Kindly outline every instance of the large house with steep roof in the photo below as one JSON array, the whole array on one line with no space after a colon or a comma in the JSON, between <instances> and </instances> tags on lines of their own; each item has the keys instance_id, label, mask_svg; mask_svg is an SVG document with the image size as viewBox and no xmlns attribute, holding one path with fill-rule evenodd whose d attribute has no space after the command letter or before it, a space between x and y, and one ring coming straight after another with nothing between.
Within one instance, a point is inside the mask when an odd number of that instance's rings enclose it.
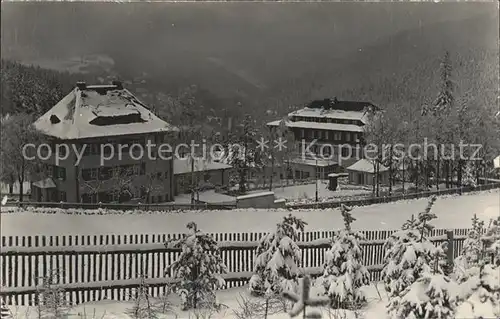
<instances>
[{"instance_id":1,"label":"large house with steep roof","mask_svg":"<svg viewBox=\"0 0 500 319\"><path fill-rule=\"evenodd\" d=\"M369 102L347 101L342 101L335 99L314 100L305 107L288 114L286 119L273 121L267 124L272 130L283 126L292 132L295 142L296 158L293 162L295 178L302 178L313 177L316 173L319 178L326 179L328 174L339 171L353 163L363 156L360 148L363 143L364 126L368 121L370 111L378 111L378 107ZM342 145L348 145L350 149L339 147ZM340 154L344 162L339 163Z\"/></svg>"},{"instance_id":2,"label":"large house with steep roof","mask_svg":"<svg viewBox=\"0 0 500 319\"><path fill-rule=\"evenodd\" d=\"M140 101L117 80L110 85L87 85L80 81L73 90L34 123L35 128L43 134L50 142L52 152L46 151L45 155L43 175L37 180L33 180L31 191L32 200L44 202L124 202L139 198L142 202L161 202L172 201L174 197L173 158L171 149L162 149L162 160L158 155L158 147L151 147L149 153L147 144L161 144L172 140L178 129L157 117L147 106ZM56 163L55 149L60 149L62 160ZM68 145L67 149L56 145Z\"/></svg>"}]
</instances>

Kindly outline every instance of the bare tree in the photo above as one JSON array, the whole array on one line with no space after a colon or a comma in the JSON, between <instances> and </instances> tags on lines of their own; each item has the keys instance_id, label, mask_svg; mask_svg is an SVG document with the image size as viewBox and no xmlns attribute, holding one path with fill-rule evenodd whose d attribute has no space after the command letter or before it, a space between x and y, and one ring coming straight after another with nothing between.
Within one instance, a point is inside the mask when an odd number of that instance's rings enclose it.
<instances>
[{"instance_id":1,"label":"bare tree","mask_svg":"<svg viewBox=\"0 0 500 319\"><path fill-rule=\"evenodd\" d=\"M33 125L34 118L30 115L24 114L16 114L3 119L1 125L0 158L2 162L0 170L0 176L1 180L11 185L15 181L19 183L20 201L23 201L24 186L24 182L40 170L41 162L36 158L36 147L45 141L44 137L37 131ZM24 147L30 144L34 144L35 148L28 147Z\"/></svg>"}]
</instances>

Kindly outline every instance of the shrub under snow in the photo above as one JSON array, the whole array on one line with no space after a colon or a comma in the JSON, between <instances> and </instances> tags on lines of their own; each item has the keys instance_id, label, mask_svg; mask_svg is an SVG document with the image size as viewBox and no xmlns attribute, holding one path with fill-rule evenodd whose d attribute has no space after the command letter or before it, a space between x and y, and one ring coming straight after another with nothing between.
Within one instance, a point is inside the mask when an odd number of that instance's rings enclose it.
<instances>
[{"instance_id":1,"label":"shrub under snow","mask_svg":"<svg viewBox=\"0 0 500 319\"><path fill-rule=\"evenodd\" d=\"M223 286L226 283L220 274L227 273L226 267L223 263L217 243L210 235L202 233L193 221L186 226L192 232L187 236L179 240L167 242L166 246L170 248L181 248L182 252L176 261L170 265L168 270L173 271L173 278L178 280L173 285L173 290L181 296L182 306L183 310L207 306L210 307L215 305L215 297L214 288Z\"/></svg>"},{"instance_id":2,"label":"shrub under snow","mask_svg":"<svg viewBox=\"0 0 500 319\"><path fill-rule=\"evenodd\" d=\"M467 241L476 243L472 247L481 246L479 257L469 262L470 256L455 260L456 264L455 268L457 277L461 281L459 298L461 302L457 309L457 317L474 319L485 318L500 318L500 259L499 255L500 251L500 218L491 223L484 237L473 238L474 233L474 229L471 231L473 234L465 241L469 247L473 243L467 243ZM477 220L473 219L473 227L478 224ZM466 250L465 255L469 254Z\"/></svg>"},{"instance_id":3,"label":"shrub under snow","mask_svg":"<svg viewBox=\"0 0 500 319\"><path fill-rule=\"evenodd\" d=\"M256 252L257 256L254 265L254 273L249 282L249 288L252 294L261 296L267 294L279 294L284 291L296 291L299 277L299 266L301 258L301 250L295 242L299 239L299 232L303 232L306 223L290 214L284 218L282 222L278 224L275 232L265 235L260 241Z\"/></svg>"},{"instance_id":4,"label":"shrub under snow","mask_svg":"<svg viewBox=\"0 0 500 319\"><path fill-rule=\"evenodd\" d=\"M390 304L390 313L392 318L399 319L407 318L410 319L440 319L455 318L453 308L456 298L457 285L448 277L441 273L435 271L425 264L423 272L420 277L401 294L400 297L394 297Z\"/></svg>"},{"instance_id":5,"label":"shrub under snow","mask_svg":"<svg viewBox=\"0 0 500 319\"><path fill-rule=\"evenodd\" d=\"M357 304L364 303L366 298L360 288L365 285L369 284L370 277L366 267L362 265L362 251L359 242L364 239L364 234L351 230L351 223L356 220L350 214L351 208L341 205L341 212L344 219L345 229L336 234L332 240L331 248L326 253L326 260L323 269L323 275L316 280L316 286L323 288L322 294L329 297L334 308L350 309Z\"/></svg>"},{"instance_id":6,"label":"shrub under snow","mask_svg":"<svg viewBox=\"0 0 500 319\"><path fill-rule=\"evenodd\" d=\"M429 222L437 216L430 212L436 197L432 197L425 211L420 212L417 219L412 218L403 225L403 230L392 235L386 244L387 249L385 266L382 272L386 289L389 294L388 312L391 317L396 319L409 318L454 318L453 308L456 297L456 285L449 277L445 275L443 269L446 264L446 256L442 247L436 247L428 238L433 227Z\"/></svg>"},{"instance_id":7,"label":"shrub under snow","mask_svg":"<svg viewBox=\"0 0 500 319\"><path fill-rule=\"evenodd\" d=\"M384 246L385 252L385 264L381 275L385 284L385 288L390 297L398 296L420 277L425 266L431 263L434 254L439 253L434 245L427 238L433 227L428 222L436 217L430 211L435 201L435 197L432 197L425 211L420 213L417 220L413 217L404 224L401 231L396 232L390 236Z\"/></svg>"},{"instance_id":8,"label":"shrub under snow","mask_svg":"<svg viewBox=\"0 0 500 319\"><path fill-rule=\"evenodd\" d=\"M463 282L466 278L467 274L467 270L474 266L478 266L480 262L483 257L483 245L481 237L484 222L479 220L475 214L472 220L472 229L468 232L467 237L464 242L462 250L461 255L457 257L454 261L454 273L456 278L459 282Z\"/></svg>"},{"instance_id":9,"label":"shrub under snow","mask_svg":"<svg viewBox=\"0 0 500 319\"><path fill-rule=\"evenodd\" d=\"M473 267L468 270L467 280L460 285L460 298L464 301L457 307L456 314L456 318L468 318L472 319L487 318L500 318L500 267L489 264L485 264L480 267Z\"/></svg>"}]
</instances>

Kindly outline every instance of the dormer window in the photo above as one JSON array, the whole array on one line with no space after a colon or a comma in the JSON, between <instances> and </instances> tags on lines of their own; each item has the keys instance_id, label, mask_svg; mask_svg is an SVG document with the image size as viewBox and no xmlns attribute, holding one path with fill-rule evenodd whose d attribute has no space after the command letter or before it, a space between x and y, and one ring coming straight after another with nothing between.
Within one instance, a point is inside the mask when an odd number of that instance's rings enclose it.
<instances>
[{"instance_id":1,"label":"dormer window","mask_svg":"<svg viewBox=\"0 0 500 319\"><path fill-rule=\"evenodd\" d=\"M52 124L56 124L61 122L60 120L56 115L52 114L50 117L50 121Z\"/></svg>"}]
</instances>

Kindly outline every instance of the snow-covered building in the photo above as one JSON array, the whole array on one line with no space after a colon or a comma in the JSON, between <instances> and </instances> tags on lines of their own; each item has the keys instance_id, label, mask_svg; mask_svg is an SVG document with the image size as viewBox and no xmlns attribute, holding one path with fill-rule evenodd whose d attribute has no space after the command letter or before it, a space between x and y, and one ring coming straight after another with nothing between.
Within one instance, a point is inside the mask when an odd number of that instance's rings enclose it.
<instances>
[{"instance_id":1,"label":"snow-covered building","mask_svg":"<svg viewBox=\"0 0 500 319\"><path fill-rule=\"evenodd\" d=\"M43 176L36 180L32 180L31 190L32 200L45 202L54 201L79 202L123 202L133 198L142 198L151 202L172 201L174 196L172 150L161 149L163 159L160 160L158 147L148 148L148 144L160 144L170 140L178 129L154 115L147 106L140 101L117 80L110 85L88 85L79 81L74 89L34 123L35 128L47 137L51 147L47 151ZM56 153L58 149L61 160L56 162Z\"/></svg>"},{"instance_id":2,"label":"snow-covered building","mask_svg":"<svg viewBox=\"0 0 500 319\"><path fill-rule=\"evenodd\" d=\"M349 167L345 168L349 175L349 183L353 184L362 185L373 185L376 172L376 166L373 161L366 159L361 159ZM389 184L389 169L385 166L378 164L379 180L381 184Z\"/></svg>"},{"instance_id":3,"label":"snow-covered building","mask_svg":"<svg viewBox=\"0 0 500 319\"><path fill-rule=\"evenodd\" d=\"M174 191L176 196L190 191L193 187L193 183L199 188L225 188L229 187L230 177L232 166L224 163L201 158L196 158L193 160L187 157L185 158L178 158L174 159Z\"/></svg>"},{"instance_id":4,"label":"snow-covered building","mask_svg":"<svg viewBox=\"0 0 500 319\"><path fill-rule=\"evenodd\" d=\"M342 101L335 99L314 100L305 107L288 114L286 119L270 122L266 124L274 130L284 126L293 133L297 155L305 164L312 156L308 153L319 155L319 158L327 164L324 169L326 175L336 171L339 166L346 167L361 157L361 147L363 140L364 126L368 120L368 111L380 109L371 103L354 101ZM311 161L308 166L316 166L316 161Z\"/></svg>"}]
</instances>

